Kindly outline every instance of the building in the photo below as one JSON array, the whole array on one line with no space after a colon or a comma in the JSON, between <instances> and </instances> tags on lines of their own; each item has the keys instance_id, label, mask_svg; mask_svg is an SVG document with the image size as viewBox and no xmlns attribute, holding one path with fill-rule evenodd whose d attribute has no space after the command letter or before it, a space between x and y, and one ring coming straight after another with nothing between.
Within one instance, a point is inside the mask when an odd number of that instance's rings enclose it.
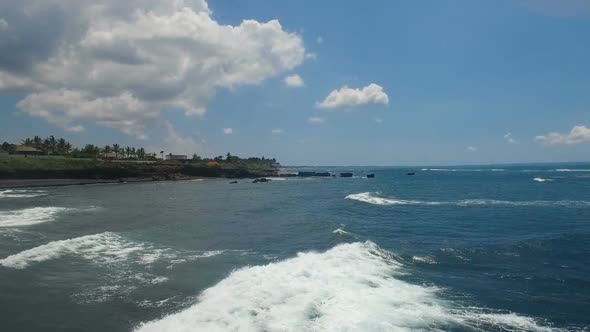
<instances>
[{"instance_id":1,"label":"building","mask_svg":"<svg viewBox=\"0 0 590 332\"><path fill-rule=\"evenodd\" d=\"M166 160L187 160L188 158L188 156L186 155L177 155L170 154L166 155Z\"/></svg>"},{"instance_id":2,"label":"building","mask_svg":"<svg viewBox=\"0 0 590 332\"><path fill-rule=\"evenodd\" d=\"M30 156L36 156L41 155L44 153L43 152L33 147L21 145L17 145L15 148L14 154L19 155L24 155L25 157Z\"/></svg>"}]
</instances>

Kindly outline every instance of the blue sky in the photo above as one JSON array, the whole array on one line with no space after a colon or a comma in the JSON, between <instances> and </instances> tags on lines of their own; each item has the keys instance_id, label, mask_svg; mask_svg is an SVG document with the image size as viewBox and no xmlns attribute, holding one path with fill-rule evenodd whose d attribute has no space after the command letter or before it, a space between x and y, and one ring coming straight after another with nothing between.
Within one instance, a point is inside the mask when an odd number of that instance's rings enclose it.
<instances>
[{"instance_id":1,"label":"blue sky","mask_svg":"<svg viewBox=\"0 0 590 332\"><path fill-rule=\"evenodd\" d=\"M15 4L0 0L0 25L1 52L24 52L19 58L33 59L17 67L15 59L0 56L0 141L17 141L30 135L62 135L80 146L86 143L134 145L176 153L264 155L292 165L427 165L570 161L589 161L590 149L590 44L586 40L590 32L590 4L586 1L471 1L266 1L219 0L197 5L201 0L179 1L192 11L206 15L208 27L191 30L191 24L201 24L197 15L189 15L174 36L186 33L191 41L163 57L160 53L171 43L158 32L167 29L158 23L186 9L157 7L158 0L130 1L129 16L118 17L118 24L105 25L114 14L104 12L104 22L84 22L84 15L54 33L56 46L32 51L25 31L33 30L19 14L27 4L41 2L30 0ZM183 66L177 59L203 67L205 63L214 67L215 81L201 72L178 79L183 89L158 81L166 72L155 75L125 61L125 71L109 69L106 65L121 60L132 47L172 72ZM91 5L62 8L64 17L76 16ZM223 28L230 25L245 32L235 43ZM42 71L57 58L62 59L64 71ZM60 58L60 46L68 43L79 52ZM158 18L137 19L137 9L152 10ZM284 78L298 74L303 86L287 86ZM270 30L261 25L273 20L281 22ZM105 77L109 84L87 83ZM77 70L90 77L67 76ZM256 24L244 27L242 20L256 20ZM372 84L379 88L372 92L361 90ZM142 34L147 23L155 32ZM140 76L139 82L127 82L128 77ZM146 34L156 47L146 47ZM92 34L94 26L103 29L102 34ZM57 15L48 9L37 15ZM331 92L336 99L326 103ZM129 98L118 95L127 90ZM190 99L190 108L181 102Z\"/></svg>"}]
</instances>

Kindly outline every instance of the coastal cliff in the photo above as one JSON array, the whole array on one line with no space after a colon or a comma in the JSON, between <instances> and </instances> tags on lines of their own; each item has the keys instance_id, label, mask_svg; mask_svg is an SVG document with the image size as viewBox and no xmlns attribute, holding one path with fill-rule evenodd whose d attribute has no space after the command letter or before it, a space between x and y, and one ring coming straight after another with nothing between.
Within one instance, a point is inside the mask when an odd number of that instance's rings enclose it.
<instances>
[{"instance_id":1,"label":"coastal cliff","mask_svg":"<svg viewBox=\"0 0 590 332\"><path fill-rule=\"evenodd\" d=\"M278 170L271 165L258 163L219 163L213 166L197 162L153 162L149 163L131 162L113 162L97 160L59 159L44 159L26 158L12 159L0 159L0 179L108 179L131 178L149 178L155 180L168 180L189 177L252 178L278 176Z\"/></svg>"}]
</instances>

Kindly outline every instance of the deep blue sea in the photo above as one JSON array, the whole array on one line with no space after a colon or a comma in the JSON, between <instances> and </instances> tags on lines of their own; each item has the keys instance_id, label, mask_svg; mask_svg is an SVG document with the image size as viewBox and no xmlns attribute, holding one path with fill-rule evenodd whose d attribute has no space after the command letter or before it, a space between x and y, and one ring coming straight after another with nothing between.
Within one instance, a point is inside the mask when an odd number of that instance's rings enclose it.
<instances>
[{"instance_id":1,"label":"deep blue sea","mask_svg":"<svg viewBox=\"0 0 590 332\"><path fill-rule=\"evenodd\" d=\"M248 179L229 185L229 180L213 179L177 182L78 186L0 191L0 331L13 331L480 331L590 331L590 164L562 164L477 167L400 168L320 167L314 170L355 173L353 178L297 178L254 184ZM364 177L375 172L374 180Z\"/></svg>"}]
</instances>

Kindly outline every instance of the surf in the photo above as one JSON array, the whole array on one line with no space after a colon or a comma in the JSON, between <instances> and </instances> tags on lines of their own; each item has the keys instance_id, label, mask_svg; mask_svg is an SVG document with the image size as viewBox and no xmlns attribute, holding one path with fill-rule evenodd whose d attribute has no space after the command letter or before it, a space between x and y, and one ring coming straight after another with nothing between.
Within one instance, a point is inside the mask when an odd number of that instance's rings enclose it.
<instances>
[{"instance_id":1,"label":"surf","mask_svg":"<svg viewBox=\"0 0 590 332\"><path fill-rule=\"evenodd\" d=\"M400 276L407 272L401 262L391 253L378 247L375 243L368 241L338 245L323 253L314 252L300 253L293 258L261 266L245 267L235 271L217 284L203 291L193 306L155 321L141 323L134 332L176 331L180 332L197 331L398 331L425 330L444 330L456 328L484 328L516 330L522 328L540 331L552 331L552 329L539 324L532 318L512 313L496 313L484 310L465 308L441 298L439 289L432 286L415 285L402 280Z\"/></svg>"}]
</instances>

